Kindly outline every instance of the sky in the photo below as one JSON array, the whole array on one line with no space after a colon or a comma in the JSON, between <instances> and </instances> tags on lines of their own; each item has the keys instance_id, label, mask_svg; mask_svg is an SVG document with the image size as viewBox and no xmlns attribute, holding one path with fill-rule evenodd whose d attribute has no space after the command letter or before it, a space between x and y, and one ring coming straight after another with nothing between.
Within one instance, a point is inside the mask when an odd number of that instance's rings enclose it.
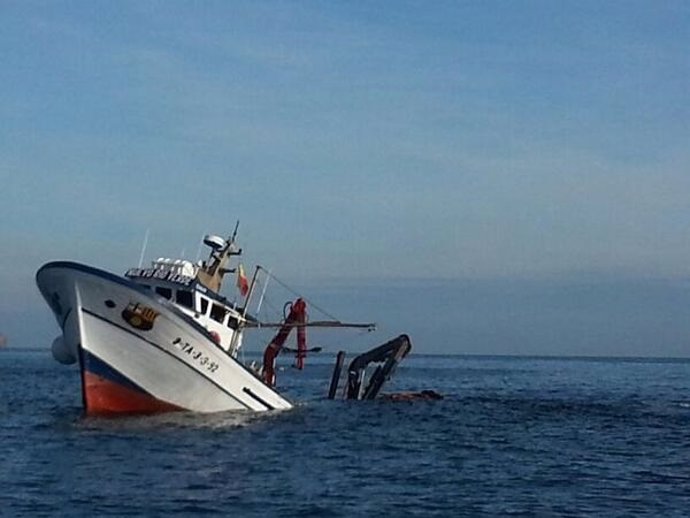
<instances>
[{"instance_id":1,"label":"sky","mask_svg":"<svg viewBox=\"0 0 690 518\"><path fill-rule=\"evenodd\" d=\"M34 272L45 262L66 258L120 273L138 262L144 236L149 231L147 259L164 256L195 258L203 233L229 234L238 218L245 263L266 265L283 278L328 294L334 284L351 286L369 300L360 307L395 307L391 298L458 300L469 293L467 282L484 293L476 321L486 322L486 330L472 334L451 307L437 327L453 330L460 343L445 344L428 330L422 352L458 352L690 356L690 330L675 305L666 317L641 299L690 302L684 291L690 272L690 6L686 1L481 1L267 2L201 1L41 2L2 0L0 4L0 201L2 205L0 269L0 328L14 343L41 342L56 331L35 287ZM619 326L619 332L557 346L550 337L578 331L567 308L585 302L596 322L584 318L582 325ZM528 314L509 312L504 335L490 334L499 307L510 299L518 306L531 293L543 294ZM628 307L625 319L607 318L596 294L575 300L563 283L576 289L592 285L617 304L612 313ZM549 290L561 297L563 314L548 320L554 302ZM640 327L639 344L627 346L630 322ZM408 318L387 309L380 314L395 325ZM671 336L651 345L662 326Z\"/></svg>"}]
</instances>

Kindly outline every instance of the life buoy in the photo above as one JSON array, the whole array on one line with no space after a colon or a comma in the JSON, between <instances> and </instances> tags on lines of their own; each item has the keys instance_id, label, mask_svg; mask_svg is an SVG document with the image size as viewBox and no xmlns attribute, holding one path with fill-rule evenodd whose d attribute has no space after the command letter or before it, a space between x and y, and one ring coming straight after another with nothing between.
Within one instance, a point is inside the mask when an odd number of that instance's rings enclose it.
<instances>
[{"instance_id":1,"label":"life buoy","mask_svg":"<svg viewBox=\"0 0 690 518\"><path fill-rule=\"evenodd\" d=\"M209 333L216 344L220 344L221 340L220 334L218 332L214 331L210 331L210 333Z\"/></svg>"}]
</instances>

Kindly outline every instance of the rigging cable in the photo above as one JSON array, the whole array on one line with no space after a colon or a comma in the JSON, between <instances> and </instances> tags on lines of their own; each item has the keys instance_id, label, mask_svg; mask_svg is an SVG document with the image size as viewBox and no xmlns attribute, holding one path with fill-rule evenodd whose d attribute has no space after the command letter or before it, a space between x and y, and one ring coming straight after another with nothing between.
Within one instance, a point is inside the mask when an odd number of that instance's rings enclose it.
<instances>
[{"instance_id":1,"label":"rigging cable","mask_svg":"<svg viewBox=\"0 0 690 518\"><path fill-rule=\"evenodd\" d=\"M266 272L267 276L271 278L292 294L305 300L309 305L326 316L334 320L339 322L341 320L336 317L314 303L309 299L296 291L292 288L279 279L269 271L260 266L257 266Z\"/></svg>"}]
</instances>

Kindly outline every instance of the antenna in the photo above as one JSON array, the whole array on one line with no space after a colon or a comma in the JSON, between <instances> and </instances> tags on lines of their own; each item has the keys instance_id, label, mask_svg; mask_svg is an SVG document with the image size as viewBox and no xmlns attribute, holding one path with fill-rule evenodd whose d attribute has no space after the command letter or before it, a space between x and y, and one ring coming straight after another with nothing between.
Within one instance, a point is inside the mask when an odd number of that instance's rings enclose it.
<instances>
[{"instance_id":1,"label":"antenna","mask_svg":"<svg viewBox=\"0 0 690 518\"><path fill-rule=\"evenodd\" d=\"M142 266L143 260L149 237L150 228L147 228L144 239L140 256L139 261L138 267L141 268Z\"/></svg>"},{"instance_id":2,"label":"antenna","mask_svg":"<svg viewBox=\"0 0 690 518\"><path fill-rule=\"evenodd\" d=\"M234 242L238 231L238 228L240 223L239 218L236 222L236 224L232 235L230 241L232 243Z\"/></svg>"}]
</instances>

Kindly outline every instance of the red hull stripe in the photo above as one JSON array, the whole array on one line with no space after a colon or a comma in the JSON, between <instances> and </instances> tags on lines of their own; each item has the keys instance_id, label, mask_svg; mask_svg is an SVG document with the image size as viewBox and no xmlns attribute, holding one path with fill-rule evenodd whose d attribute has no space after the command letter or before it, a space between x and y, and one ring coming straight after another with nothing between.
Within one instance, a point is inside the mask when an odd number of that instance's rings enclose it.
<instances>
[{"instance_id":1,"label":"red hull stripe","mask_svg":"<svg viewBox=\"0 0 690 518\"><path fill-rule=\"evenodd\" d=\"M157 413L183 410L181 407L162 401L150 395L119 384L85 370L83 376L85 408L87 415L98 415L124 413Z\"/></svg>"}]
</instances>

